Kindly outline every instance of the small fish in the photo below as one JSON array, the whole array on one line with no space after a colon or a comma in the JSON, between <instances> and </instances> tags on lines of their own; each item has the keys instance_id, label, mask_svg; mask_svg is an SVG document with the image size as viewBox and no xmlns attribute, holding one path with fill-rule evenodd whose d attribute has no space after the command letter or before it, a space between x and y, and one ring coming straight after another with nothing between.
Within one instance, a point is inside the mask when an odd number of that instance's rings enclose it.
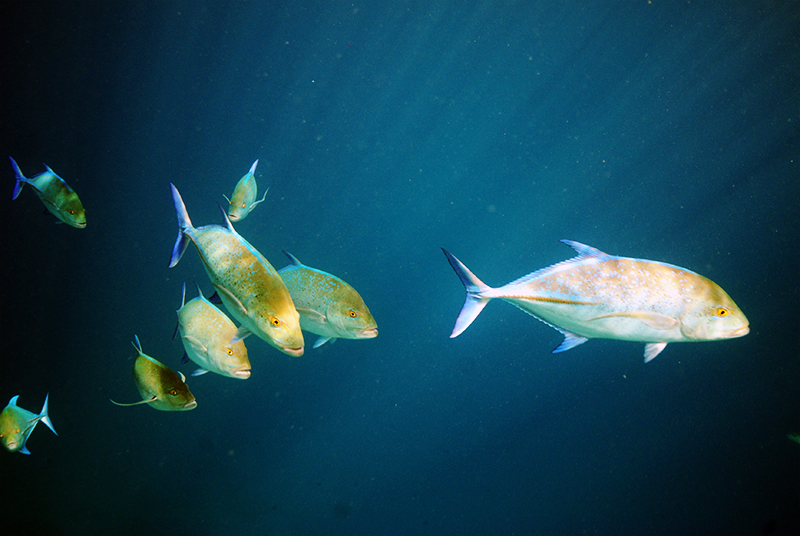
<instances>
[{"instance_id":1,"label":"small fish","mask_svg":"<svg viewBox=\"0 0 800 536\"><path fill-rule=\"evenodd\" d=\"M57 435L48 415L48 405L49 393L48 393L41 411L38 415L21 408L16 403L19 395L13 397L0 415L0 440L5 448L11 452L18 451L29 456L30 452L26 447L27 440L39 421L43 422Z\"/></svg>"},{"instance_id":2,"label":"small fish","mask_svg":"<svg viewBox=\"0 0 800 536\"><path fill-rule=\"evenodd\" d=\"M202 260L208 276L229 312L241 325L232 343L254 334L279 350L293 356L301 356L304 351L304 341L300 326L299 315L295 308L290 294L279 274L264 256L235 231L225 211L220 206L228 228L215 225L194 228L181 197L174 185L170 184L179 226L179 234L173 248L169 266L173 267L178 263L190 241L194 243Z\"/></svg>"},{"instance_id":3,"label":"small fish","mask_svg":"<svg viewBox=\"0 0 800 536\"><path fill-rule=\"evenodd\" d=\"M25 184L30 184L49 212L56 216L60 221L77 228L85 228L87 223L84 208L78 196L70 186L50 168L45 164L46 171L29 179L23 176L17 164L13 158L9 157L16 177L15 187L12 196L12 200L17 198Z\"/></svg>"},{"instance_id":4,"label":"small fish","mask_svg":"<svg viewBox=\"0 0 800 536\"><path fill-rule=\"evenodd\" d=\"M612 256L578 242L561 240L577 252L578 256L532 273L497 289L486 285L452 254L443 249L448 260L466 288L467 297L450 337L456 337L468 327L492 298L502 298L561 332L566 338L552 353L566 351L593 338L601 338L645 342L645 362L652 360L671 342L708 341L740 337L749 333L749 321L723 289L705 277L680 267L655 261Z\"/></svg>"},{"instance_id":5,"label":"small fish","mask_svg":"<svg viewBox=\"0 0 800 536\"><path fill-rule=\"evenodd\" d=\"M135 347L138 353L133 370L133 378L143 400L132 403L119 403L112 400L111 402L119 406L132 406L142 404L148 404L155 409L163 411L182 411L194 409L197 405L196 399L189 389L185 382L185 377L181 372L176 373L159 361L143 353L139 338L135 334Z\"/></svg>"},{"instance_id":6,"label":"small fish","mask_svg":"<svg viewBox=\"0 0 800 536\"><path fill-rule=\"evenodd\" d=\"M251 374L251 366L245 345L241 340L231 343L237 332L237 328L229 318L203 296L199 288L197 297L185 304L185 285L184 283L181 308L177 311L178 327L187 356L201 368L194 372L193 377L210 371L225 376L246 380Z\"/></svg>"},{"instance_id":7,"label":"small fish","mask_svg":"<svg viewBox=\"0 0 800 536\"><path fill-rule=\"evenodd\" d=\"M265 200L268 191L268 187L261 200L256 201L257 197L257 183L254 175L258 161L257 159L252 165L248 173L243 176L238 182L230 199L226 196L224 196L230 205L227 213L230 221L241 221L259 204Z\"/></svg>"},{"instance_id":8,"label":"small fish","mask_svg":"<svg viewBox=\"0 0 800 536\"><path fill-rule=\"evenodd\" d=\"M312 347L317 348L326 342L338 338L356 339L373 338L378 335L377 325L368 308L359 294L354 288L339 278L323 271L306 266L288 252L284 252L292 263L278 271L289 290L296 308L300 315L300 324L302 329L321 336Z\"/></svg>"}]
</instances>

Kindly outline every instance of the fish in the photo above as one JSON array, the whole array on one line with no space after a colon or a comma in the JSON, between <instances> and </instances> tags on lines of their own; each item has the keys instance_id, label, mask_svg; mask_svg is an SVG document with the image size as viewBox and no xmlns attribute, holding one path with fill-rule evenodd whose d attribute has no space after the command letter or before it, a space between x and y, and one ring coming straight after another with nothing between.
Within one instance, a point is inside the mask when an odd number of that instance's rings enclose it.
<instances>
[{"instance_id":1,"label":"fish","mask_svg":"<svg viewBox=\"0 0 800 536\"><path fill-rule=\"evenodd\" d=\"M264 256L236 232L224 209L219 206L228 227L209 225L197 228L193 226L177 188L170 184L179 226L179 233L173 248L169 266L174 267L178 263L190 241L195 244L209 278L229 312L241 325L231 343L254 334L287 355L300 356L304 353L304 342L298 313L282 278Z\"/></svg>"},{"instance_id":2,"label":"fish","mask_svg":"<svg viewBox=\"0 0 800 536\"><path fill-rule=\"evenodd\" d=\"M133 378L143 400L132 403L119 403L112 400L110 401L119 406L132 406L142 404L147 404L160 411L184 411L196 408L197 402L185 382L185 377L181 372L177 373L156 359L143 353L141 344L136 334L134 346L138 354L134 363L133 372Z\"/></svg>"},{"instance_id":3,"label":"fish","mask_svg":"<svg viewBox=\"0 0 800 536\"><path fill-rule=\"evenodd\" d=\"M244 341L231 342L237 331L237 327L226 315L204 297L198 286L198 297L185 304L185 285L184 283L181 306L177 313L179 330L186 355L200 367L191 375L196 376L210 371L221 375L239 379L248 379L251 374L251 367Z\"/></svg>"},{"instance_id":4,"label":"fish","mask_svg":"<svg viewBox=\"0 0 800 536\"><path fill-rule=\"evenodd\" d=\"M259 204L265 200L269 187L265 192L261 200L256 201L257 197L257 183L254 175L258 161L257 159L252 165L248 173L240 179L235 187L230 199L222 194L230 204L227 214L231 221L241 221Z\"/></svg>"},{"instance_id":5,"label":"fish","mask_svg":"<svg viewBox=\"0 0 800 536\"><path fill-rule=\"evenodd\" d=\"M464 285L468 294L450 337L457 337L470 325L492 298L504 299L564 334L563 341L552 353L564 352L593 338L645 342L644 360L649 363L671 342L691 342L730 339L749 334L749 322L743 313L723 289L709 279L687 269L657 261L613 256L592 247L570 240L560 240L578 253L576 257L536 271L499 288L490 288L479 279L460 261L444 248L444 254Z\"/></svg>"},{"instance_id":6,"label":"fish","mask_svg":"<svg viewBox=\"0 0 800 536\"><path fill-rule=\"evenodd\" d=\"M18 395L11 398L9 403L0 415L0 440L5 448L11 452L19 452L23 454L31 455L26 446L27 439L40 421L44 423L56 436L57 434L49 417L48 408L49 393L48 393L41 411L38 415L17 406Z\"/></svg>"},{"instance_id":7,"label":"fish","mask_svg":"<svg viewBox=\"0 0 800 536\"><path fill-rule=\"evenodd\" d=\"M786 436L789 438L789 439L797 443L800 443L800 433L791 433Z\"/></svg>"},{"instance_id":8,"label":"fish","mask_svg":"<svg viewBox=\"0 0 800 536\"><path fill-rule=\"evenodd\" d=\"M291 263L278 271L289 290L296 308L300 315L300 324L302 329L320 336L312 347L317 348L326 342L339 338L354 339L374 338L378 335L377 324L362 298L354 288L339 278L326 272L304 265L290 253L284 251Z\"/></svg>"},{"instance_id":9,"label":"fish","mask_svg":"<svg viewBox=\"0 0 800 536\"><path fill-rule=\"evenodd\" d=\"M81 229L85 228L87 224L84 208L77 194L70 186L49 167L45 164L46 171L29 179L23 176L16 162L9 156L15 175L16 181L11 200L17 199L25 184L30 184L49 212L61 221L73 227Z\"/></svg>"}]
</instances>

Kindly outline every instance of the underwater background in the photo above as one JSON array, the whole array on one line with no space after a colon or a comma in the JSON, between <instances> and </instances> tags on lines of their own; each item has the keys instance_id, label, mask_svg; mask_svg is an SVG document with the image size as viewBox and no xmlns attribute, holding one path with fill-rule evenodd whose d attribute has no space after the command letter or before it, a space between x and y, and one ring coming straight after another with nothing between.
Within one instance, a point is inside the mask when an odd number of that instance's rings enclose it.
<instances>
[{"instance_id":1,"label":"underwater background","mask_svg":"<svg viewBox=\"0 0 800 536\"><path fill-rule=\"evenodd\" d=\"M86 230L55 224L29 186L12 202L14 175L6 159L2 174L2 354L0 404L19 394L19 406L38 414L47 392L56 436L40 425L29 438L30 456L0 451L2 534L366 534L800 534L800 446L786 437L800 431L800 291L800 3L793 1L401 1L327 1L7 2L0 7L0 146L30 178L48 165L77 191L87 211ZM354 285L378 322L377 339L328 342L293 359L254 337L246 339L253 373L245 382L211 374L187 379L199 407L179 414L110 404L140 399L131 378L136 334L147 354L188 375L196 367L179 363L184 349L173 335L183 282L213 291L193 246L175 269L166 268L178 230L168 182L178 186L195 226L225 223L217 207L256 158L260 192L269 187L266 201L235 227L279 269L288 263L283 250ZM721 285L750 319L751 333L742 339L673 345L645 365L641 343L596 339L562 354L551 354L563 336L505 302L491 303L460 338L448 338L466 294L440 249L446 247L492 287L573 256L561 238L577 240L611 254L664 261L699 272Z\"/></svg>"}]
</instances>

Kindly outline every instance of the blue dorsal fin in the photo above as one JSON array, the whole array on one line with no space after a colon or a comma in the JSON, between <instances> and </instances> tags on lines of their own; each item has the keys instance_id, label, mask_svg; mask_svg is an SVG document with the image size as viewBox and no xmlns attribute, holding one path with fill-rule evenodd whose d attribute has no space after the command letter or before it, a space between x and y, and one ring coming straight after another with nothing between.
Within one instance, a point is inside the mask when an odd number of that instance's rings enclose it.
<instances>
[{"instance_id":1,"label":"blue dorsal fin","mask_svg":"<svg viewBox=\"0 0 800 536\"><path fill-rule=\"evenodd\" d=\"M607 257L609 255L593 247L574 241L566 239L562 239L559 241L569 246L575 250L580 258L595 257Z\"/></svg>"},{"instance_id":2,"label":"blue dorsal fin","mask_svg":"<svg viewBox=\"0 0 800 536\"><path fill-rule=\"evenodd\" d=\"M183 356L181 359L181 364L184 364L188 362L189 361L189 357L187 352L184 352Z\"/></svg>"},{"instance_id":3,"label":"blue dorsal fin","mask_svg":"<svg viewBox=\"0 0 800 536\"><path fill-rule=\"evenodd\" d=\"M254 175L257 165L259 160L257 158L254 163L252 165L248 173L251 175Z\"/></svg>"},{"instance_id":4,"label":"blue dorsal fin","mask_svg":"<svg viewBox=\"0 0 800 536\"><path fill-rule=\"evenodd\" d=\"M222 300L219 296L218 292L215 291L207 300L213 304L218 305L222 304Z\"/></svg>"},{"instance_id":5,"label":"blue dorsal fin","mask_svg":"<svg viewBox=\"0 0 800 536\"><path fill-rule=\"evenodd\" d=\"M19 396L18 394L10 399L9 405L16 406L17 406L17 400Z\"/></svg>"},{"instance_id":6,"label":"blue dorsal fin","mask_svg":"<svg viewBox=\"0 0 800 536\"><path fill-rule=\"evenodd\" d=\"M183 282L182 287L182 293L181 308L183 308L185 304L185 297L186 287L185 282Z\"/></svg>"},{"instance_id":7,"label":"blue dorsal fin","mask_svg":"<svg viewBox=\"0 0 800 536\"><path fill-rule=\"evenodd\" d=\"M284 250L282 250L285 255L289 258L291 265L296 266L302 266L302 263L294 256L290 253Z\"/></svg>"},{"instance_id":8,"label":"blue dorsal fin","mask_svg":"<svg viewBox=\"0 0 800 536\"><path fill-rule=\"evenodd\" d=\"M231 232L236 233L236 232L228 216L226 211L222 206L221 204L217 203L218 206L223 215L226 222L228 228Z\"/></svg>"}]
</instances>

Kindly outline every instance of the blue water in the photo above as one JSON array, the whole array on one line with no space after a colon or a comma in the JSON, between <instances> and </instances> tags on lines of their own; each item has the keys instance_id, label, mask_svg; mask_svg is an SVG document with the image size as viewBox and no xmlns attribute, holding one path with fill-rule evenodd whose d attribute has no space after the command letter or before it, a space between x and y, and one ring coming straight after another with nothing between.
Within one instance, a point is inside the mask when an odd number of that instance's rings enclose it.
<instances>
[{"instance_id":1,"label":"blue water","mask_svg":"<svg viewBox=\"0 0 800 536\"><path fill-rule=\"evenodd\" d=\"M399 1L373 2L133 2L3 3L0 38L0 156L12 155L29 177L50 166L78 191L88 213L85 231L54 224L29 187L12 203L13 174L6 164L0 207L3 241L1 405L16 394L22 407L38 412L47 392L57 437L40 425L29 438L30 456L0 451L2 534L343 534L644 534L800 534L800 446L785 437L800 430L800 349L797 343L800 259L800 4L793 2ZM266 201L236 228L277 267L287 264L281 249L354 285L371 309L381 333L375 340L341 340L292 359L255 338L246 339L254 373L244 382L210 374L187 380L200 405L183 414L111 405L139 399L131 377L134 333L147 353L186 373L180 341L171 339L183 281L212 289L193 247L175 269L166 268L178 229L167 183L177 184L195 225L223 222L216 206L258 157L258 185L270 188ZM721 284L748 316L752 332L743 339L671 346L645 365L640 344L597 339L554 356L561 334L504 302L491 303L462 336L448 339L465 292L439 248L446 247L493 287L573 255L558 239L575 239L612 254L659 260L692 269Z\"/></svg>"}]
</instances>

